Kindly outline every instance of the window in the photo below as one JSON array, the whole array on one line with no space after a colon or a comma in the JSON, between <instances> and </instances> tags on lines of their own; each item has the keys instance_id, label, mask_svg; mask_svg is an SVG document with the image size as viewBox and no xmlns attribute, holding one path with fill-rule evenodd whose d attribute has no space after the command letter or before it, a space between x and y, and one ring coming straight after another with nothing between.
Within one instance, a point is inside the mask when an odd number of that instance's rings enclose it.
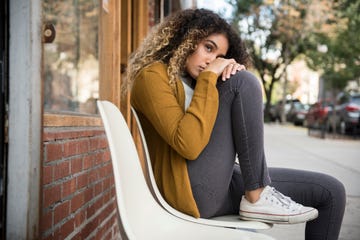
<instances>
[{"instance_id":1,"label":"window","mask_svg":"<svg viewBox=\"0 0 360 240\"><path fill-rule=\"evenodd\" d=\"M44 0L43 5L44 39L43 51L44 101L44 110L47 112L74 112L92 114L96 112L96 106L95 102L99 95L99 65L98 46L99 40L98 36L99 22L99 0L68 0L60 1Z\"/></svg>"}]
</instances>

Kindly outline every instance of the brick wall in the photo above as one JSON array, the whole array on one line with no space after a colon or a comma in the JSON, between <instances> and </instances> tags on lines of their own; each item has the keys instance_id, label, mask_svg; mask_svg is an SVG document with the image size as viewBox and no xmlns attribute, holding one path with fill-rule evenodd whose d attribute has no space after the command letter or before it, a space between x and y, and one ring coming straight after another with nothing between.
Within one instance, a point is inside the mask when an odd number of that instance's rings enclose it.
<instances>
[{"instance_id":1,"label":"brick wall","mask_svg":"<svg viewBox=\"0 0 360 240\"><path fill-rule=\"evenodd\" d=\"M43 157L42 188L41 192L42 202L40 221L40 233L41 239L114 239L119 238L119 233L116 208L115 189L109 150L108 149L106 137L102 128L45 128L43 136Z\"/></svg>"}]
</instances>

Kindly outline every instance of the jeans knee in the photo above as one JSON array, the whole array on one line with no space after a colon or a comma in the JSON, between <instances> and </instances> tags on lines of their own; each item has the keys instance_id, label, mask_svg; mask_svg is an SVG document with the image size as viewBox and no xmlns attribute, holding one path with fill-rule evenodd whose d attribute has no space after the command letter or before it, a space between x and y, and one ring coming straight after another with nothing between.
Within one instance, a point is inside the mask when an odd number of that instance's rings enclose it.
<instances>
[{"instance_id":1,"label":"jeans knee","mask_svg":"<svg viewBox=\"0 0 360 240\"><path fill-rule=\"evenodd\" d=\"M262 87L259 81L251 72L243 70L245 71L240 71L233 75L228 80L224 81L218 81L217 87L219 93L220 99L225 99L224 102L240 103L233 105L244 107L248 109L253 112L262 114L263 101L262 92Z\"/></svg>"},{"instance_id":2,"label":"jeans knee","mask_svg":"<svg viewBox=\"0 0 360 240\"><path fill-rule=\"evenodd\" d=\"M346 200L346 191L344 186L343 183L334 177L327 175L325 175L325 179L326 185L323 187L326 189L324 189L327 194L325 192L324 196L326 196L327 200L326 202L327 202L333 206L337 207L339 211L340 210L345 208Z\"/></svg>"},{"instance_id":3,"label":"jeans knee","mask_svg":"<svg viewBox=\"0 0 360 240\"><path fill-rule=\"evenodd\" d=\"M262 90L260 82L256 76L250 72L245 70L241 71L240 71L230 77L230 79L228 79L229 83L232 87L233 88L240 88L244 90L249 91L254 93L254 91L261 91Z\"/></svg>"}]
</instances>

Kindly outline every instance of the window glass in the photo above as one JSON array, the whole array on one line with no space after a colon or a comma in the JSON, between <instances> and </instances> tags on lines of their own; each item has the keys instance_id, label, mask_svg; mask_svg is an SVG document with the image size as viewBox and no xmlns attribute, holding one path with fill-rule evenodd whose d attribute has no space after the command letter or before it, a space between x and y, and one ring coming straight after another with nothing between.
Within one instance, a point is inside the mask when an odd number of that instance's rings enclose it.
<instances>
[{"instance_id":1,"label":"window glass","mask_svg":"<svg viewBox=\"0 0 360 240\"><path fill-rule=\"evenodd\" d=\"M44 42L43 47L44 59L43 63L44 83L44 110L50 112L65 112L67 111L94 114L96 110L95 100L98 98L99 82L98 35L99 21L99 0L65 0L59 1L47 0L43 0Z\"/></svg>"}]
</instances>

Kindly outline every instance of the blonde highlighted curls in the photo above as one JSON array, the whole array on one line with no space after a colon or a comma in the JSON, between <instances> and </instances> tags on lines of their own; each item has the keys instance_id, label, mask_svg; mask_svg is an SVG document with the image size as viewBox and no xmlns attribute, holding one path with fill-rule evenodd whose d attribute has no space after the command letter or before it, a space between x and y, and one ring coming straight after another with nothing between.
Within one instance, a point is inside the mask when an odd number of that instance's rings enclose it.
<instances>
[{"instance_id":1,"label":"blonde highlighted curls","mask_svg":"<svg viewBox=\"0 0 360 240\"><path fill-rule=\"evenodd\" d=\"M170 58L168 67L169 83L174 89L175 87L177 77L186 71L184 69L186 62L187 56L188 56L193 52L194 52L198 42L193 40L195 39L199 36L206 36L206 32L198 29L191 29L187 34L187 35L184 39L184 40L174 52L172 56L172 58Z\"/></svg>"},{"instance_id":2,"label":"blonde highlighted curls","mask_svg":"<svg viewBox=\"0 0 360 240\"><path fill-rule=\"evenodd\" d=\"M174 30L169 26L163 26L166 25L171 25L171 21L167 24L158 25L153 28L151 33L147 36L138 50L133 53L130 57L128 62L127 75L127 87L128 89L132 87L132 83L136 76L140 71L142 69L148 65L156 61L161 60L156 58L156 53L165 46L169 45L169 41L173 36L172 30Z\"/></svg>"},{"instance_id":3,"label":"blonde highlighted curls","mask_svg":"<svg viewBox=\"0 0 360 240\"><path fill-rule=\"evenodd\" d=\"M225 58L233 58L238 62L247 66L249 62L249 56L242 41L241 40L238 33L232 29L228 23L218 15L209 10L201 9L187 9L170 16L161 23L154 27L149 35L145 39L140 47L131 55L128 63L126 91L131 88L138 73L145 67L155 62L159 61L168 65L168 73L170 86L175 89L176 82L180 75L185 73L186 58L194 52L198 43L212 34L224 34L227 38L229 42L229 48Z\"/></svg>"}]
</instances>

